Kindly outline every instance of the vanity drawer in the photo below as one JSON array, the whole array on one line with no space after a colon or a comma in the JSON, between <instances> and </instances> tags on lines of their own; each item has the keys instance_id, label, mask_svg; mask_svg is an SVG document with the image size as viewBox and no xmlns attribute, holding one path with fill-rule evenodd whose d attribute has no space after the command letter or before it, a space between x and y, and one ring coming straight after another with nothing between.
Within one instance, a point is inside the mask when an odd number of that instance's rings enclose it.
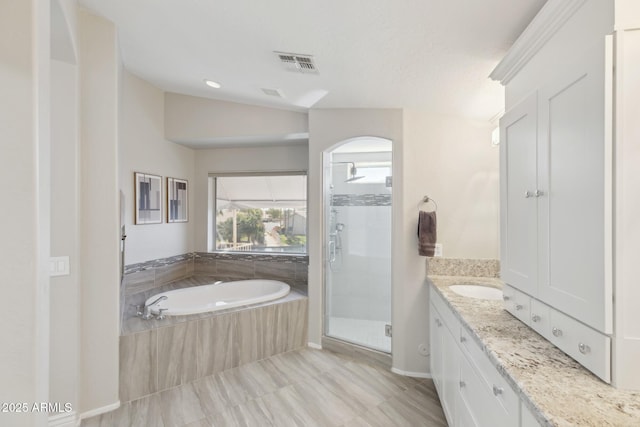
<instances>
[{"instance_id":1,"label":"vanity drawer","mask_svg":"<svg viewBox=\"0 0 640 427\"><path fill-rule=\"evenodd\" d=\"M603 380L609 384L611 381L610 362L611 344L609 337L598 332L570 317L552 308L549 308L550 315L549 320L548 339L555 345Z\"/></svg>"},{"instance_id":2,"label":"vanity drawer","mask_svg":"<svg viewBox=\"0 0 640 427\"><path fill-rule=\"evenodd\" d=\"M460 326L460 322L451 309L441 296L432 288L430 288L430 298L432 303L442 318L443 323L444 323L454 337L458 336Z\"/></svg>"},{"instance_id":3,"label":"vanity drawer","mask_svg":"<svg viewBox=\"0 0 640 427\"><path fill-rule=\"evenodd\" d=\"M460 360L460 381L459 385L462 402L469 410L471 416L479 425L496 427L500 426L511 427L519 424L519 399L513 390L506 384L497 371L493 370L498 381L492 381L490 387L464 355Z\"/></svg>"},{"instance_id":4,"label":"vanity drawer","mask_svg":"<svg viewBox=\"0 0 640 427\"><path fill-rule=\"evenodd\" d=\"M464 327L460 327L459 345L463 353L476 368L483 379L487 384L488 387L493 377L487 373L496 371L496 369L484 352L482 347L478 344Z\"/></svg>"},{"instance_id":5,"label":"vanity drawer","mask_svg":"<svg viewBox=\"0 0 640 427\"><path fill-rule=\"evenodd\" d=\"M503 289L504 309L506 310L517 318L522 322L530 326L531 324L530 315L531 311L531 297L507 285L504 285Z\"/></svg>"},{"instance_id":6,"label":"vanity drawer","mask_svg":"<svg viewBox=\"0 0 640 427\"><path fill-rule=\"evenodd\" d=\"M550 326L550 314L551 308L545 304L537 300L532 299L531 304L531 314L530 312L531 323L530 324L531 328L548 340L550 340L551 329Z\"/></svg>"}]
</instances>

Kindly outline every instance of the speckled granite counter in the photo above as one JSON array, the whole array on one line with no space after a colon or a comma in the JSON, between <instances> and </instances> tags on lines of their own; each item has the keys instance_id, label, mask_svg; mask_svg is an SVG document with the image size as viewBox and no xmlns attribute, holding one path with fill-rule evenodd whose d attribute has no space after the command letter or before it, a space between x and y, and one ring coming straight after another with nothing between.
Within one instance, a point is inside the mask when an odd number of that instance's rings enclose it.
<instances>
[{"instance_id":1,"label":"speckled granite counter","mask_svg":"<svg viewBox=\"0 0 640 427\"><path fill-rule=\"evenodd\" d=\"M429 280L443 297L463 324L484 350L493 364L517 393L542 425L557 426L640 426L640 393L618 390L604 383L531 329L503 310L501 301L495 301L467 298L450 291L448 287L455 284L475 284L501 288L502 284L499 279L455 276L429 276Z\"/></svg>"}]
</instances>

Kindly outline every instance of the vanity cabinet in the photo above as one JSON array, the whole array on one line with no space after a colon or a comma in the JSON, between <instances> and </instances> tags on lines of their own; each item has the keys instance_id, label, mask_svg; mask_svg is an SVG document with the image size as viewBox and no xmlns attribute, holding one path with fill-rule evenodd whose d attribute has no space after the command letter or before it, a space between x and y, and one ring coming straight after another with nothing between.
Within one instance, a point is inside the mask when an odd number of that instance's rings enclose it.
<instances>
[{"instance_id":1,"label":"vanity cabinet","mask_svg":"<svg viewBox=\"0 0 640 427\"><path fill-rule=\"evenodd\" d=\"M439 294L431 286L430 291L430 320L431 372L445 415L450 426L469 427L477 426L512 427L520 425L520 398L493 365L481 347L463 326Z\"/></svg>"},{"instance_id":2,"label":"vanity cabinet","mask_svg":"<svg viewBox=\"0 0 640 427\"><path fill-rule=\"evenodd\" d=\"M640 370L635 362L640 356L640 312L634 308L640 294L637 284L637 255L640 251L640 229L636 226L640 211L640 176L638 147L640 100L640 2L625 0L549 0L490 76L505 86L506 112L500 122L501 191L501 275L505 284L505 309L535 330L602 379L620 388L640 389Z\"/></svg>"},{"instance_id":3,"label":"vanity cabinet","mask_svg":"<svg viewBox=\"0 0 640 427\"><path fill-rule=\"evenodd\" d=\"M441 313L448 315L449 311L439 310L432 305L430 308L430 343L433 350L431 356L431 371L433 380L439 394L445 415L450 425L454 425L454 421L457 414L456 406L458 389L458 352L451 330L459 325L453 316L444 317Z\"/></svg>"}]
</instances>

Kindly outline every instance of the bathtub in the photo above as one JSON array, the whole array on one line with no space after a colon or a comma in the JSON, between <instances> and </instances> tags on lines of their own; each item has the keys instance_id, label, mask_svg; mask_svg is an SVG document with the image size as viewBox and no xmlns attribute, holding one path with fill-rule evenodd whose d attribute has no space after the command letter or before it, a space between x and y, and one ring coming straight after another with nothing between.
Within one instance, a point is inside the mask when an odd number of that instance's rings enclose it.
<instances>
[{"instance_id":1,"label":"bathtub","mask_svg":"<svg viewBox=\"0 0 640 427\"><path fill-rule=\"evenodd\" d=\"M151 308L152 314L158 314L160 309L164 309L163 314L169 316L176 316L218 311L230 308L274 300L286 296L290 291L290 286L284 282L272 280L253 279L218 283L191 287L169 291L157 294L147 299L146 304L150 304L161 296L167 296L166 300L161 301Z\"/></svg>"}]
</instances>

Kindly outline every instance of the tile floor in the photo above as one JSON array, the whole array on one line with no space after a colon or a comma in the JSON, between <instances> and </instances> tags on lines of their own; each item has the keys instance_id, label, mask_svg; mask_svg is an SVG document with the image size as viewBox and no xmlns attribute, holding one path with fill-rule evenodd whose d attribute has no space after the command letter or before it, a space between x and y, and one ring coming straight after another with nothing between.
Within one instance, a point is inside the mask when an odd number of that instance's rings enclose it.
<instances>
[{"instance_id":1,"label":"tile floor","mask_svg":"<svg viewBox=\"0 0 640 427\"><path fill-rule=\"evenodd\" d=\"M129 426L154 427L183 426L189 427L220 426L342 426L346 427L447 426L432 380L415 379L396 375L381 367L330 352L306 348L274 356L239 367L121 405L120 409L82 421L82 427L124 427Z\"/></svg>"},{"instance_id":2,"label":"tile floor","mask_svg":"<svg viewBox=\"0 0 640 427\"><path fill-rule=\"evenodd\" d=\"M391 322L370 320L366 320L337 317L328 317L328 324L327 335L356 344L387 353L391 353L391 338L385 335L385 325Z\"/></svg>"}]
</instances>

